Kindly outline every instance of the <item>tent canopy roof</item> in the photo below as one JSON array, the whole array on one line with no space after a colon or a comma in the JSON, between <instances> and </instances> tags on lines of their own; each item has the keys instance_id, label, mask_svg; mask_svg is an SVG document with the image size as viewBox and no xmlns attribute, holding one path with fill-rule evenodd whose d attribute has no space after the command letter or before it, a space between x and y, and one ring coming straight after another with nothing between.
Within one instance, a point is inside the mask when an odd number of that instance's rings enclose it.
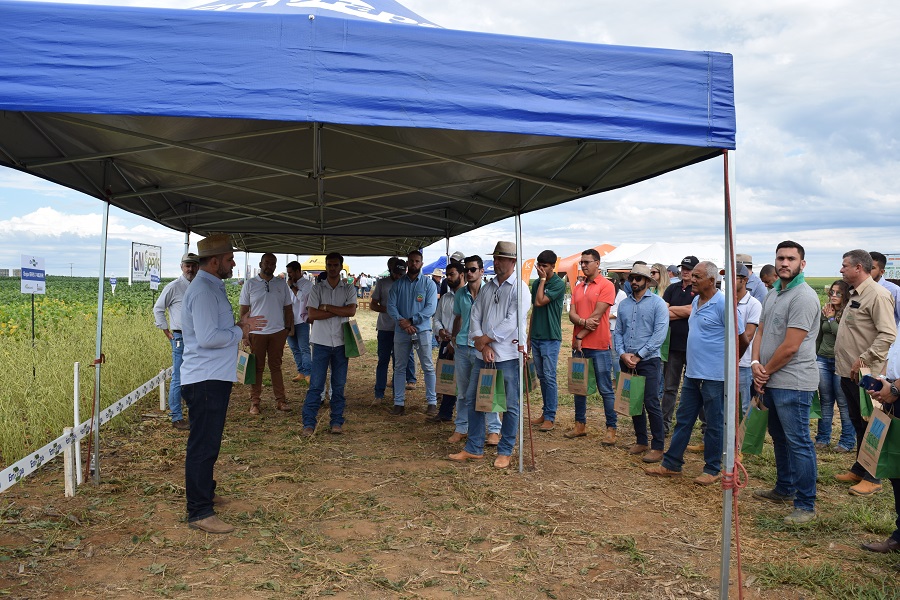
<instances>
[{"instance_id":1,"label":"tent canopy roof","mask_svg":"<svg viewBox=\"0 0 900 600\"><path fill-rule=\"evenodd\" d=\"M736 146L732 59L728 54L594 45L437 29L395 2L371 9L357 2L340 3L348 11L367 15L326 16L326 11L290 10L285 2L239 3L255 9L277 4L280 10L233 10L236 4L190 10L12 2L0 0L0 34L6 42L0 63L0 163L80 191L180 231L233 233L235 245L245 250L302 253L338 251L348 255L380 255L404 252L511 216L634 183L717 155Z\"/></svg>"}]
</instances>

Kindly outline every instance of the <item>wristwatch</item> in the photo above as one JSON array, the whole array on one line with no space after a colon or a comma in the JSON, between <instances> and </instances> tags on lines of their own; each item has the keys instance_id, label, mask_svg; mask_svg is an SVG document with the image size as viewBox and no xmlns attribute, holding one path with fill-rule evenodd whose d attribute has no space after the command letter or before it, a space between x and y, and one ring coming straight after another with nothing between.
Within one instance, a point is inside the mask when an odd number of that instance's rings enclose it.
<instances>
[{"instance_id":1,"label":"wristwatch","mask_svg":"<svg viewBox=\"0 0 900 600\"><path fill-rule=\"evenodd\" d=\"M891 383L889 388L890 392L893 396L900 396L900 392L894 383Z\"/></svg>"}]
</instances>

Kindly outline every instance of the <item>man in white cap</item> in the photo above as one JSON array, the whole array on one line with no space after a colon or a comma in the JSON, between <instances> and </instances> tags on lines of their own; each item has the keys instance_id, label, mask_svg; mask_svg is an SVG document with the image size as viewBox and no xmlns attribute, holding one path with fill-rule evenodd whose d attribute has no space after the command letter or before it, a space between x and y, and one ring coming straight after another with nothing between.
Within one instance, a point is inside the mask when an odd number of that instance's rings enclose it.
<instances>
[{"instance_id":1,"label":"man in white cap","mask_svg":"<svg viewBox=\"0 0 900 600\"><path fill-rule=\"evenodd\" d=\"M190 426L183 416L180 373L184 346L181 321L181 310L183 298L188 286L197 273L199 266L199 260L196 254L188 253L183 255L180 266L182 273L178 278L166 285L153 307L156 327L162 330L171 345L173 368L169 391L168 402L172 424L174 428L181 430L189 430ZM169 314L169 323L166 322L166 310Z\"/></svg>"},{"instance_id":2,"label":"man in white cap","mask_svg":"<svg viewBox=\"0 0 900 600\"><path fill-rule=\"evenodd\" d=\"M237 380L237 354L240 340L247 340L250 332L261 330L267 324L264 317L245 314L235 324L233 309L226 293L223 280L231 277L235 265L234 254L229 234L208 236L198 243L199 272L184 294L182 308L182 329L184 341L184 358L181 370L182 394L190 411L191 425L185 456L185 490L189 527L210 533L223 534L233 531L234 527L220 520L215 514L214 504L223 502L215 493L216 483L213 477L214 466L218 457L233 383Z\"/></svg>"},{"instance_id":3,"label":"man in white cap","mask_svg":"<svg viewBox=\"0 0 900 600\"><path fill-rule=\"evenodd\" d=\"M256 359L256 382L251 385L249 414L259 416L263 374L267 360L268 362L277 411L291 411L287 402L282 369L284 348L287 338L294 334L294 316L292 295L285 280L274 275L278 259L270 252L262 255L259 265L260 270L257 276L246 279L240 294L240 315L263 316L268 322L266 328L250 336L250 348Z\"/></svg>"},{"instance_id":4,"label":"man in white cap","mask_svg":"<svg viewBox=\"0 0 900 600\"><path fill-rule=\"evenodd\" d=\"M469 381L466 397L474 399L479 381L478 372L484 368L497 368L499 376L503 376L506 398L506 410L503 417L495 467L501 469L509 467L518 429L520 370L519 356L524 350L527 332L525 319L531 304L531 295L526 284L520 280L516 271L516 245L512 242L500 241L493 250L495 277L482 287L472 307L470 318L469 336L478 354ZM477 411L473 400L469 406L468 437L464 450L449 456L450 460L463 462L472 459L483 459L485 440L485 413Z\"/></svg>"}]
</instances>

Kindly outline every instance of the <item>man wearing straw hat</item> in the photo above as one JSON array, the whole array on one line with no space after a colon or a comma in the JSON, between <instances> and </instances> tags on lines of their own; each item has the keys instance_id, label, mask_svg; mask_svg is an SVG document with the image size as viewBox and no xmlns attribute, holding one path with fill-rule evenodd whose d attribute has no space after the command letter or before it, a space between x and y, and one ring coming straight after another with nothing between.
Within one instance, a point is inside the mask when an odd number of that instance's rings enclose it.
<instances>
[{"instance_id":1,"label":"man wearing straw hat","mask_svg":"<svg viewBox=\"0 0 900 600\"><path fill-rule=\"evenodd\" d=\"M470 318L469 336L478 354L470 376L466 397L473 399L469 406L468 436L464 451L449 455L450 460L462 462L483 458L485 441L485 413L476 410L474 401L479 380L478 372L487 366L494 366L504 381L507 409L503 417L495 467L501 469L509 467L518 429L520 372L519 355L524 349L526 332L525 319L531 304L531 296L526 284L520 281L516 269L516 243L500 241L493 251L495 278L483 285L472 307Z\"/></svg>"},{"instance_id":2,"label":"man wearing straw hat","mask_svg":"<svg viewBox=\"0 0 900 600\"><path fill-rule=\"evenodd\" d=\"M234 253L229 234L211 235L198 243L199 272L184 294L182 310L182 329L184 340L184 359L181 370L182 394L190 410L191 426L187 444L185 462L185 489L189 527L210 533L223 534L233 531L234 527L222 521L215 515L214 504L223 502L215 493L216 483L213 477L214 466L218 457L233 383L237 380L237 353L240 340L247 340L250 332L263 329L266 325L265 317L245 315L235 324L233 309L227 296L223 280L231 277L234 266Z\"/></svg>"},{"instance_id":3,"label":"man wearing straw hat","mask_svg":"<svg viewBox=\"0 0 900 600\"><path fill-rule=\"evenodd\" d=\"M190 425L183 417L180 375L184 344L182 333L181 317L183 297L190 283L197 274L199 260L196 254L186 253L182 258L180 266L183 273L180 277L166 285L156 302L153 309L156 327L163 331L170 343L172 350L173 367L168 400L172 425L175 429L184 430L190 430ZM167 323L165 314L168 309L170 323Z\"/></svg>"}]
</instances>

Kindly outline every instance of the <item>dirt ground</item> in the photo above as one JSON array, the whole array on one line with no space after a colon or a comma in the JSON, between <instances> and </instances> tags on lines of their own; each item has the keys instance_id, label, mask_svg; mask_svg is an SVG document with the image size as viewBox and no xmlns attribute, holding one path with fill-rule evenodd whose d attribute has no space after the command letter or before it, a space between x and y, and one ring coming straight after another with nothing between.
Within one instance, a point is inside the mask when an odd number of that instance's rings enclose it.
<instances>
[{"instance_id":1,"label":"dirt ground","mask_svg":"<svg viewBox=\"0 0 900 600\"><path fill-rule=\"evenodd\" d=\"M154 393L102 437L102 484L81 486L75 498L64 498L61 460L0 496L0 595L16 598L269 598L329 596L339 598L713 598L719 594L722 493L720 487L701 488L690 481L702 471L701 455L689 454L684 478L662 481L643 475L641 460L626 453L634 438L630 420L620 420L620 443L612 448L601 447L602 410L594 400L588 408L589 437L567 441L562 434L574 422L570 395L563 405L555 431L533 434L536 471L495 470L492 451L480 462L460 466L445 459L459 447L445 443L453 424L431 424L425 421L423 384L407 394L407 415L390 417L389 403L373 404L374 342L368 355L351 360L345 435L329 435L325 410L314 438L301 438L300 410L306 386L289 382L290 414L276 412L268 385L259 418L248 415L248 388L235 387L217 468L218 492L232 501L219 514L238 528L234 534L214 537L186 527L182 464L186 437L154 412ZM891 530L892 493L887 488L877 500L852 498L829 476L849 466L851 458L829 452L820 462L819 521L795 530L780 523L790 509L753 501L748 490L739 497L745 598L898 597L897 557L873 556L858 549L861 542L884 538ZM770 448L762 457L746 457L753 487L772 487L774 472ZM734 550L730 597L738 598ZM361 315L368 340L375 339L371 319ZM286 352L284 373L293 376L290 352ZM540 399L531 400L532 415L539 413Z\"/></svg>"}]
</instances>

